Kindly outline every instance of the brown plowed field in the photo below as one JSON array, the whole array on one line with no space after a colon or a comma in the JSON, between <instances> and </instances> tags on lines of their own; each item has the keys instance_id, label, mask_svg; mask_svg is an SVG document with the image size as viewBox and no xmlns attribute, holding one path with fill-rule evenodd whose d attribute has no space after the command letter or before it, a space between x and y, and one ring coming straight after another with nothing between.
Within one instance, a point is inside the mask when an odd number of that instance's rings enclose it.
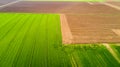
<instances>
[{"instance_id":1,"label":"brown plowed field","mask_svg":"<svg viewBox=\"0 0 120 67\"><path fill-rule=\"evenodd\" d=\"M64 8L68 8L66 7L71 6L77 4L77 3L63 2L40 2L36 1L38 2L30 1L22 1L20 2L15 4L5 7L4 8L0 10L2 12L25 12L29 13L27 12L34 13L57 13L61 10L64 10Z\"/></svg>"},{"instance_id":2,"label":"brown plowed field","mask_svg":"<svg viewBox=\"0 0 120 67\"><path fill-rule=\"evenodd\" d=\"M2 5L4 5L4 3L0 3L0 7Z\"/></svg>"},{"instance_id":3,"label":"brown plowed field","mask_svg":"<svg viewBox=\"0 0 120 67\"><path fill-rule=\"evenodd\" d=\"M40 2L36 1L38 2L30 1L24 1L22 2L21 2L5 7L2 9L0 9L0 12L23 12L38 13L57 13L72 14L79 14L77 13L84 14L88 14L95 13L93 14L97 13L95 14L101 13L99 14L104 13L110 14L108 13L113 13L115 14L120 13L120 11L110 7L103 4L98 4L90 5L89 3L85 2L78 2L80 3L76 2Z\"/></svg>"},{"instance_id":4,"label":"brown plowed field","mask_svg":"<svg viewBox=\"0 0 120 67\"><path fill-rule=\"evenodd\" d=\"M85 14L87 15L69 15L71 14L67 15L67 17L68 23L71 29L73 36L73 43L92 43L105 42L103 43L110 42L120 42L120 36L119 36L112 31L112 29L120 29L120 13L119 15L111 14L95 15L96 14L92 15L93 14L89 15Z\"/></svg>"},{"instance_id":5,"label":"brown plowed field","mask_svg":"<svg viewBox=\"0 0 120 67\"><path fill-rule=\"evenodd\" d=\"M97 4L91 5L87 3L81 4L83 3L78 3L80 4L77 4L74 6L70 8L63 11L60 11L67 14L71 13L69 14L73 13L72 14L78 13L76 14L92 14L90 13L95 14L101 14L106 13L107 14L116 13L114 14L119 13L120 13L120 11L110 7L103 4Z\"/></svg>"},{"instance_id":6,"label":"brown plowed field","mask_svg":"<svg viewBox=\"0 0 120 67\"><path fill-rule=\"evenodd\" d=\"M108 3L118 6L120 6L120 2L108 2Z\"/></svg>"},{"instance_id":7,"label":"brown plowed field","mask_svg":"<svg viewBox=\"0 0 120 67\"><path fill-rule=\"evenodd\" d=\"M0 6L3 5L7 4L11 2L15 1L17 0L0 0Z\"/></svg>"}]
</instances>

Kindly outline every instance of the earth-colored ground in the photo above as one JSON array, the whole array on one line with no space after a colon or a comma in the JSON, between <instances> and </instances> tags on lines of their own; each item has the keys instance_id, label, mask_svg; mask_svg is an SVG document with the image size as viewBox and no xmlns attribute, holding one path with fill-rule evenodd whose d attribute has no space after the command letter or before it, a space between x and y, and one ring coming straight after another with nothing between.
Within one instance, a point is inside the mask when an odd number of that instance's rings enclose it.
<instances>
[{"instance_id":1,"label":"earth-colored ground","mask_svg":"<svg viewBox=\"0 0 120 67\"><path fill-rule=\"evenodd\" d=\"M29 13L27 12L34 13L58 13L59 11L64 9L77 3L66 2L68 3L64 2L40 2L36 1L38 2L34 1L21 1L21 2L14 4L13 4L10 6L8 6L0 10L2 12L22 12L26 13L24 12Z\"/></svg>"},{"instance_id":2,"label":"earth-colored ground","mask_svg":"<svg viewBox=\"0 0 120 67\"><path fill-rule=\"evenodd\" d=\"M113 14L101 14L95 15L97 14L92 14L90 15L67 15L68 23L71 29L74 39L73 38L73 43L90 43L105 42L120 42L120 36L118 36L115 32L114 33L112 29L120 29L120 21L119 17L120 19L120 13L119 15Z\"/></svg>"},{"instance_id":3,"label":"earth-colored ground","mask_svg":"<svg viewBox=\"0 0 120 67\"><path fill-rule=\"evenodd\" d=\"M108 2L108 3L118 6L120 6L120 2Z\"/></svg>"},{"instance_id":4,"label":"earth-colored ground","mask_svg":"<svg viewBox=\"0 0 120 67\"><path fill-rule=\"evenodd\" d=\"M72 33L68 24L67 18L66 18L65 14L60 14L61 25L62 37L62 42L65 44L71 44L73 40L72 41L73 38Z\"/></svg>"},{"instance_id":5,"label":"earth-colored ground","mask_svg":"<svg viewBox=\"0 0 120 67\"><path fill-rule=\"evenodd\" d=\"M96 14L101 13L113 13L117 14L115 13L120 13L120 11L105 5L100 3L96 3L92 5L86 2L39 2L29 1L31 2L26 1L22 1L20 2L15 4L9 5L11 6L6 6L6 7L0 10L0 12L25 12L29 13L27 12L34 13L57 13L72 14L85 14L83 13L87 14L94 13L94 14L98 13Z\"/></svg>"}]
</instances>

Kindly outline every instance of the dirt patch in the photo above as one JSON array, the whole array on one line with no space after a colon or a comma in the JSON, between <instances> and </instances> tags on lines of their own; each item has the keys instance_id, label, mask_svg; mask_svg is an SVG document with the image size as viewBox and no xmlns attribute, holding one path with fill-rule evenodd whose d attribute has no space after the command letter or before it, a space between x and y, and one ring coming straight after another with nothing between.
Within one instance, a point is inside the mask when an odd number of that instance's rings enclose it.
<instances>
[{"instance_id":1,"label":"dirt patch","mask_svg":"<svg viewBox=\"0 0 120 67\"><path fill-rule=\"evenodd\" d=\"M119 6L120 8L120 2L119 1L117 2L106 2L111 4L114 5Z\"/></svg>"},{"instance_id":2,"label":"dirt patch","mask_svg":"<svg viewBox=\"0 0 120 67\"><path fill-rule=\"evenodd\" d=\"M120 6L115 5L108 3L102 3L105 5L113 8L117 10L120 10Z\"/></svg>"},{"instance_id":3,"label":"dirt patch","mask_svg":"<svg viewBox=\"0 0 120 67\"><path fill-rule=\"evenodd\" d=\"M14 4L12 5L7 7L0 10L2 12L24 12L29 13L27 12L32 13L57 13L61 10L63 10L67 8L67 7L72 5L77 3L71 2L40 2L36 1L38 2L34 1L22 1L16 4Z\"/></svg>"},{"instance_id":4,"label":"dirt patch","mask_svg":"<svg viewBox=\"0 0 120 67\"><path fill-rule=\"evenodd\" d=\"M120 23L119 23L120 21L119 16L120 18L120 13L119 15L105 14L101 15L95 14L91 15L93 14L89 15L87 14L83 15L85 14L79 15L81 14L75 15L76 14L72 15L68 14L70 15L66 15L68 20L68 23L70 27L71 31L73 35L73 39L74 38L72 43L107 43L120 42L120 37L114 33L111 29L119 29L120 27Z\"/></svg>"},{"instance_id":5,"label":"dirt patch","mask_svg":"<svg viewBox=\"0 0 120 67\"><path fill-rule=\"evenodd\" d=\"M62 36L62 40L63 44L71 44L72 43L72 39L73 39L71 31L68 24L66 16L64 14L60 14L61 26Z\"/></svg>"},{"instance_id":6,"label":"dirt patch","mask_svg":"<svg viewBox=\"0 0 120 67\"><path fill-rule=\"evenodd\" d=\"M12 6L8 6L2 9L0 9L0 12L24 12L29 13L27 12L32 13L60 13L64 14L62 13L67 14L79 14L77 13L82 14L89 14L91 13L94 14L92 13L96 14L94 13L99 14L104 13L109 14L113 13L115 14L120 13L120 11L110 7L103 4L98 4L100 3L92 5L86 2L41 2L27 1L23 1L21 2L20 2L16 4L10 5Z\"/></svg>"},{"instance_id":7,"label":"dirt patch","mask_svg":"<svg viewBox=\"0 0 120 67\"><path fill-rule=\"evenodd\" d=\"M119 37L120 35L120 29L112 29L113 33L114 31Z\"/></svg>"}]
</instances>

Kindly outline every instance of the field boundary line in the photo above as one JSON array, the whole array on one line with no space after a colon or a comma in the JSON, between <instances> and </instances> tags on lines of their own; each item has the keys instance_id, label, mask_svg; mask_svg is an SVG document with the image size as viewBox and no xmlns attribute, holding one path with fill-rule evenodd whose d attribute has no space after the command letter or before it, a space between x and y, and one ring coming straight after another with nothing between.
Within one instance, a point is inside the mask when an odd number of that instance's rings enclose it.
<instances>
[{"instance_id":1,"label":"field boundary line","mask_svg":"<svg viewBox=\"0 0 120 67\"><path fill-rule=\"evenodd\" d=\"M23 0L16 0L18 1L14 1L6 4L0 6L0 8L4 8L5 7L16 3L21 1Z\"/></svg>"},{"instance_id":2,"label":"field boundary line","mask_svg":"<svg viewBox=\"0 0 120 67\"><path fill-rule=\"evenodd\" d=\"M74 57L72 55L71 58L72 67L77 67L77 64Z\"/></svg>"},{"instance_id":3,"label":"field boundary line","mask_svg":"<svg viewBox=\"0 0 120 67\"><path fill-rule=\"evenodd\" d=\"M118 56L110 46L109 44L105 43L102 44L107 48L107 49L113 56L120 64L120 58Z\"/></svg>"},{"instance_id":4,"label":"field boundary line","mask_svg":"<svg viewBox=\"0 0 120 67\"><path fill-rule=\"evenodd\" d=\"M88 2L87 1L88 4L93 5L94 5L94 3Z\"/></svg>"},{"instance_id":5,"label":"field boundary line","mask_svg":"<svg viewBox=\"0 0 120 67\"><path fill-rule=\"evenodd\" d=\"M120 36L120 29L112 29L113 32L119 36Z\"/></svg>"},{"instance_id":6,"label":"field boundary line","mask_svg":"<svg viewBox=\"0 0 120 67\"><path fill-rule=\"evenodd\" d=\"M109 3L103 3L104 5L114 8L118 10L120 10L120 7L115 5L113 5Z\"/></svg>"},{"instance_id":7,"label":"field boundary line","mask_svg":"<svg viewBox=\"0 0 120 67\"><path fill-rule=\"evenodd\" d=\"M116 44L114 45L116 46L120 46L120 44L118 43Z\"/></svg>"},{"instance_id":8,"label":"field boundary line","mask_svg":"<svg viewBox=\"0 0 120 67\"><path fill-rule=\"evenodd\" d=\"M62 38L62 43L65 44L71 44L72 42L73 37L69 26L68 23L67 19L65 15L66 14L60 14L61 26Z\"/></svg>"}]
</instances>

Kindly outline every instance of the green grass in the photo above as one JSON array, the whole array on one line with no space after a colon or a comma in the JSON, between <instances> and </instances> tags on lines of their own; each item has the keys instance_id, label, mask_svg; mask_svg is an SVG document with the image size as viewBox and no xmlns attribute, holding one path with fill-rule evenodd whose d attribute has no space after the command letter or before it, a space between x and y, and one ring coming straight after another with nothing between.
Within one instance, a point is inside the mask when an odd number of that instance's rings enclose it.
<instances>
[{"instance_id":1,"label":"green grass","mask_svg":"<svg viewBox=\"0 0 120 67\"><path fill-rule=\"evenodd\" d=\"M11 66L18 67L30 67L28 66L35 67L49 67L47 66L56 67L70 67L70 63L69 59L65 53L58 49L60 48L57 47L61 46L61 39L60 26L60 22L59 15L55 14L17 14L19 13L13 14L2 13L1 12L0 17L4 17L2 18L4 19L0 20L0 56L0 67L13 67Z\"/></svg>"},{"instance_id":2,"label":"green grass","mask_svg":"<svg viewBox=\"0 0 120 67\"><path fill-rule=\"evenodd\" d=\"M97 44L81 44L77 46L64 46L62 45L62 41L60 27L60 16L56 14L39 14L21 13L0 13L0 19L1 17L0 24L0 67L119 67L120 65L109 52L104 46L101 46Z\"/></svg>"},{"instance_id":3,"label":"green grass","mask_svg":"<svg viewBox=\"0 0 120 67\"><path fill-rule=\"evenodd\" d=\"M74 60L73 65L77 67L119 67L120 66L120 62L119 64L118 61L115 60L115 59L111 54L106 48L106 47L101 44L78 44L80 45L76 44L75 46L73 45L69 46L65 46L64 51L65 49L66 53L68 53L72 60L73 59Z\"/></svg>"},{"instance_id":4,"label":"green grass","mask_svg":"<svg viewBox=\"0 0 120 67\"><path fill-rule=\"evenodd\" d=\"M119 58L120 60L120 44L117 44L117 47L116 44L111 44L111 46L112 48ZM119 46L118 47L118 45L119 45Z\"/></svg>"}]
</instances>

